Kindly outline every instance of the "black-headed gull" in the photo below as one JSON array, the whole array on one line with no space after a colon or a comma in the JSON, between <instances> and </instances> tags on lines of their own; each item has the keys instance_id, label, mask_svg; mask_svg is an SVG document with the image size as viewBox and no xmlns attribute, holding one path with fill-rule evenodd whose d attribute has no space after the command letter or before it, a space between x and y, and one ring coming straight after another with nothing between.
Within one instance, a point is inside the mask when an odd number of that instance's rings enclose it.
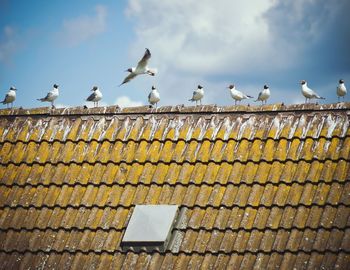
<instances>
[{"instance_id":1,"label":"black-headed gull","mask_svg":"<svg viewBox=\"0 0 350 270\"><path fill-rule=\"evenodd\" d=\"M244 99L254 98L251 96L247 95L236 89L234 84L232 84L227 87L230 91L231 96L235 101L235 106L237 103L238 100L239 102Z\"/></svg>"},{"instance_id":2,"label":"black-headed gull","mask_svg":"<svg viewBox=\"0 0 350 270\"><path fill-rule=\"evenodd\" d=\"M343 101L345 98L346 93L347 95L347 89L346 89L344 80L340 79L339 82L339 86L338 84L337 90L338 102L340 101L340 97L343 97Z\"/></svg>"},{"instance_id":3,"label":"black-headed gull","mask_svg":"<svg viewBox=\"0 0 350 270\"><path fill-rule=\"evenodd\" d=\"M11 108L13 107L13 103L16 98L16 93L17 89L13 86L11 86L9 90L5 96L4 100L0 103L7 104L7 109L9 106L9 104L11 104Z\"/></svg>"},{"instance_id":4,"label":"black-headed gull","mask_svg":"<svg viewBox=\"0 0 350 270\"><path fill-rule=\"evenodd\" d=\"M51 102L52 107L54 107L54 101L59 95L59 88L58 90L59 85L55 84L53 85L53 89L47 93L47 94L44 98L36 99L42 102Z\"/></svg>"},{"instance_id":5,"label":"black-headed gull","mask_svg":"<svg viewBox=\"0 0 350 270\"><path fill-rule=\"evenodd\" d=\"M200 103L200 105L202 105L201 100L204 96L204 91L202 86L200 85L198 85L196 90L193 93L193 95L191 99L188 100L194 102L195 101L197 106L198 100Z\"/></svg>"},{"instance_id":6,"label":"black-headed gull","mask_svg":"<svg viewBox=\"0 0 350 270\"><path fill-rule=\"evenodd\" d=\"M262 103L263 105L265 101L265 105L267 102L267 100L270 96L271 95L270 90L268 85L264 85L263 89L259 94L257 100L255 100L255 102L257 101L261 101Z\"/></svg>"},{"instance_id":7,"label":"black-headed gull","mask_svg":"<svg viewBox=\"0 0 350 270\"><path fill-rule=\"evenodd\" d=\"M305 98L305 103L308 103L308 100L315 99L325 99L325 98L320 96L314 91L307 86L307 81L305 80L303 80L300 82L301 86L301 91L303 95Z\"/></svg>"},{"instance_id":8,"label":"black-headed gull","mask_svg":"<svg viewBox=\"0 0 350 270\"><path fill-rule=\"evenodd\" d=\"M87 101L94 102L94 107L98 107L98 103L102 98L103 96L101 92L97 86L94 86L91 91L93 91L93 93L85 100Z\"/></svg>"},{"instance_id":9,"label":"black-headed gull","mask_svg":"<svg viewBox=\"0 0 350 270\"><path fill-rule=\"evenodd\" d=\"M156 105L156 109L157 108L157 104L160 100L160 95L158 91L155 86L152 86L151 92L149 93L148 98L149 103L153 106L154 105Z\"/></svg>"},{"instance_id":10,"label":"black-headed gull","mask_svg":"<svg viewBox=\"0 0 350 270\"><path fill-rule=\"evenodd\" d=\"M119 86L120 86L128 82L133 79L137 76L143 74L147 74L153 76L155 76L156 72L156 69L152 69L148 67L148 62L151 57L151 55L150 50L146 48L146 50L142 58L138 63L136 67L129 68L125 71L129 72L129 74L123 81Z\"/></svg>"}]
</instances>

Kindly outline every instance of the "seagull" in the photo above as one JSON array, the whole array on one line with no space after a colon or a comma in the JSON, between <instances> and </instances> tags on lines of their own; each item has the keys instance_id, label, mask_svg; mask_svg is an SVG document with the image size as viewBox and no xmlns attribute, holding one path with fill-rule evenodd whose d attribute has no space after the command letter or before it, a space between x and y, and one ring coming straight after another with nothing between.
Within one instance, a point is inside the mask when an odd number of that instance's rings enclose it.
<instances>
[{"instance_id":1,"label":"seagull","mask_svg":"<svg viewBox=\"0 0 350 270\"><path fill-rule=\"evenodd\" d=\"M340 102L340 97L343 97L343 101L345 98L346 93L347 95L347 90L344 83L344 80L340 79L339 82L339 84L337 88L338 102Z\"/></svg>"},{"instance_id":2,"label":"seagull","mask_svg":"<svg viewBox=\"0 0 350 270\"><path fill-rule=\"evenodd\" d=\"M305 103L308 103L308 100L313 99L326 99L323 97L319 96L316 92L309 88L308 89L307 82L304 80L303 80L299 83L301 83L301 91L305 98Z\"/></svg>"},{"instance_id":3,"label":"seagull","mask_svg":"<svg viewBox=\"0 0 350 270\"><path fill-rule=\"evenodd\" d=\"M246 95L241 92L242 91L236 90L235 85L232 84L227 87L229 90L230 88L230 92L231 96L235 101L235 106L238 100L239 101L240 101L244 99L253 98L252 96Z\"/></svg>"},{"instance_id":4,"label":"seagull","mask_svg":"<svg viewBox=\"0 0 350 270\"><path fill-rule=\"evenodd\" d=\"M138 63L136 69L135 67L129 68L126 71L130 73L123 81L119 86L120 86L128 82L133 79L137 76L143 74L147 74L155 77L156 71L155 69L148 68L148 62L151 57L151 54L149 49L147 47L146 50L142 58Z\"/></svg>"},{"instance_id":5,"label":"seagull","mask_svg":"<svg viewBox=\"0 0 350 270\"><path fill-rule=\"evenodd\" d=\"M160 95L158 91L155 87L156 86L152 86L152 89L148 96L148 100L151 105L153 106L155 104L157 109L157 104L160 100Z\"/></svg>"},{"instance_id":6,"label":"seagull","mask_svg":"<svg viewBox=\"0 0 350 270\"><path fill-rule=\"evenodd\" d=\"M197 105L198 100L200 103L200 105L202 105L201 100L204 96L204 91L202 86L200 85L199 84L197 88L193 93L193 95L191 99L188 100L194 102L195 101L196 103L196 107Z\"/></svg>"},{"instance_id":7,"label":"seagull","mask_svg":"<svg viewBox=\"0 0 350 270\"><path fill-rule=\"evenodd\" d=\"M257 100L255 100L255 102L257 101L261 101L263 106L265 100L265 105L267 102L268 97L269 98L271 93L270 92L269 86L268 85L264 85L264 86L263 90L259 93Z\"/></svg>"},{"instance_id":8,"label":"seagull","mask_svg":"<svg viewBox=\"0 0 350 270\"><path fill-rule=\"evenodd\" d=\"M91 91L93 91L93 92L86 100L86 101L90 101L94 102L94 107L98 107L98 101L100 101L101 100L103 96L101 92L97 86L94 86Z\"/></svg>"},{"instance_id":9,"label":"seagull","mask_svg":"<svg viewBox=\"0 0 350 270\"><path fill-rule=\"evenodd\" d=\"M1 103L6 104L7 104L7 109L9 106L9 104L11 104L11 108L13 107L13 103L16 98L16 93L17 89L13 86L11 86L4 99Z\"/></svg>"},{"instance_id":10,"label":"seagull","mask_svg":"<svg viewBox=\"0 0 350 270\"><path fill-rule=\"evenodd\" d=\"M44 98L36 99L42 102L51 102L52 107L54 108L54 101L59 95L59 88L58 90L59 85L55 84L53 85L53 89L47 93L47 94Z\"/></svg>"}]
</instances>

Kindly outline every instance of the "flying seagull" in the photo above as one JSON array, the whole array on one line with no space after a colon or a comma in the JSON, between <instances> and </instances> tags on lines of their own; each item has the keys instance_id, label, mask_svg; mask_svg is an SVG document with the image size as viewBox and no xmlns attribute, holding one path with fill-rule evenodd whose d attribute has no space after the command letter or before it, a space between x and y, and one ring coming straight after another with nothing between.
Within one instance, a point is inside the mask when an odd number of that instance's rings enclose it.
<instances>
[{"instance_id":1,"label":"flying seagull","mask_svg":"<svg viewBox=\"0 0 350 270\"><path fill-rule=\"evenodd\" d=\"M257 100L255 100L255 102L257 101L261 101L263 106L265 100L265 105L267 102L268 97L269 98L271 93L270 92L269 86L268 85L264 85L264 86L263 90L259 93Z\"/></svg>"},{"instance_id":2,"label":"flying seagull","mask_svg":"<svg viewBox=\"0 0 350 270\"><path fill-rule=\"evenodd\" d=\"M344 83L344 80L340 79L339 82L339 86L338 84L337 90L338 102L340 101L340 97L343 97L343 101L345 98L346 93L347 95L347 90Z\"/></svg>"},{"instance_id":3,"label":"flying seagull","mask_svg":"<svg viewBox=\"0 0 350 270\"><path fill-rule=\"evenodd\" d=\"M91 91L93 91L93 93L85 100L88 101L94 102L94 107L98 107L98 103L102 98L103 96L101 92L97 86L94 86Z\"/></svg>"},{"instance_id":4,"label":"flying seagull","mask_svg":"<svg viewBox=\"0 0 350 270\"><path fill-rule=\"evenodd\" d=\"M232 84L227 87L230 91L231 97L235 100L235 104L236 106L238 100L239 102L244 99L253 98L252 96L246 95L244 94L240 91L235 88L235 85Z\"/></svg>"},{"instance_id":5,"label":"flying seagull","mask_svg":"<svg viewBox=\"0 0 350 270\"><path fill-rule=\"evenodd\" d=\"M129 72L129 74L123 81L119 86L120 86L128 82L133 79L137 76L143 74L147 74L153 76L155 76L156 72L156 70L148 67L148 62L151 57L151 55L150 50L146 48L146 50L142 58L138 63L136 67L129 68L125 71Z\"/></svg>"},{"instance_id":6,"label":"flying seagull","mask_svg":"<svg viewBox=\"0 0 350 270\"><path fill-rule=\"evenodd\" d=\"M13 86L11 86L4 99L1 103L6 104L7 104L7 109L9 106L9 104L11 104L11 108L13 107L13 103L16 98L16 93L17 89Z\"/></svg>"},{"instance_id":7,"label":"flying seagull","mask_svg":"<svg viewBox=\"0 0 350 270\"><path fill-rule=\"evenodd\" d=\"M307 86L307 81L303 80L300 82L301 86L301 91L303 95L306 99L305 98L305 103L308 103L308 100L315 99L325 99L325 98L320 96L314 91Z\"/></svg>"},{"instance_id":8,"label":"flying seagull","mask_svg":"<svg viewBox=\"0 0 350 270\"><path fill-rule=\"evenodd\" d=\"M157 108L157 104L160 100L160 95L158 91L155 86L152 86L152 89L148 96L148 100L151 105L156 105L156 109Z\"/></svg>"},{"instance_id":9,"label":"flying seagull","mask_svg":"<svg viewBox=\"0 0 350 270\"><path fill-rule=\"evenodd\" d=\"M47 94L44 98L36 99L42 102L51 102L52 107L54 108L54 101L59 95L59 91L58 89L59 85L55 84L53 85L53 89L47 93Z\"/></svg>"},{"instance_id":10,"label":"flying seagull","mask_svg":"<svg viewBox=\"0 0 350 270\"><path fill-rule=\"evenodd\" d=\"M191 99L188 100L194 102L195 101L197 106L198 100L200 103L200 105L202 105L201 100L204 96L204 91L202 86L200 85L198 85L196 90L193 93L193 95Z\"/></svg>"}]
</instances>

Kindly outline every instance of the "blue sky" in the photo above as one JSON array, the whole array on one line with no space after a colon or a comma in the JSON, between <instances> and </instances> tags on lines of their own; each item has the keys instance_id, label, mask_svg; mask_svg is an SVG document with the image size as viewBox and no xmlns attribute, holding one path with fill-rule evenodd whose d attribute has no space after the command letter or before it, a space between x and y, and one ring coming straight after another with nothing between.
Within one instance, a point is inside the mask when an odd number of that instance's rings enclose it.
<instances>
[{"instance_id":1,"label":"blue sky","mask_svg":"<svg viewBox=\"0 0 350 270\"><path fill-rule=\"evenodd\" d=\"M207 0L166 1L152 0L106 1L80 0L68 1L20 0L0 0L0 94L2 98L12 84L18 88L16 106L31 107L48 106L35 99L45 96L55 82L60 85L60 95L56 102L62 106L82 106L93 85L99 85L103 94L103 104L127 106L147 104L147 96L153 84L159 89L161 96L160 106L181 104L190 105L187 101L198 84L204 85L205 94L204 104L230 105L234 103L225 87L232 82L238 89L256 97L264 84L269 84L272 94L269 103L299 103L305 101L300 92L299 80L306 79L311 88L327 98L326 103L337 101L335 91L339 78L350 81L350 19L346 12L350 9L350 2L346 0L289 0L285 1L269 0L236 1L228 0ZM149 65L158 69L156 77L142 76L118 88L125 75L124 69L135 65L143 54L146 47L151 50L152 56Z\"/></svg>"}]
</instances>

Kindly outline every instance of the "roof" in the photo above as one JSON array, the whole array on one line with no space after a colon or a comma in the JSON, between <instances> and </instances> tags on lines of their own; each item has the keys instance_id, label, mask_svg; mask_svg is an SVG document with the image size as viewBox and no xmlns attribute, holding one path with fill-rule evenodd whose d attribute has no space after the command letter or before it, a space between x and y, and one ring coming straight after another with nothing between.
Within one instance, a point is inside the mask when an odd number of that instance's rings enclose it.
<instances>
[{"instance_id":1,"label":"roof","mask_svg":"<svg viewBox=\"0 0 350 270\"><path fill-rule=\"evenodd\" d=\"M89 109L77 108L51 110L47 108L0 110L0 269L35 268L59 269L74 268L104 269L133 268L167 269L220 268L238 269L297 268L331 268L346 269L350 261L350 133L349 125L350 102L325 105L273 105L252 107L242 106L220 107L214 106L183 107L179 106L150 109L146 107L120 109L115 107ZM122 250L120 243L136 204L167 204L179 206L179 217L172 231L172 238L166 251Z\"/></svg>"}]
</instances>

